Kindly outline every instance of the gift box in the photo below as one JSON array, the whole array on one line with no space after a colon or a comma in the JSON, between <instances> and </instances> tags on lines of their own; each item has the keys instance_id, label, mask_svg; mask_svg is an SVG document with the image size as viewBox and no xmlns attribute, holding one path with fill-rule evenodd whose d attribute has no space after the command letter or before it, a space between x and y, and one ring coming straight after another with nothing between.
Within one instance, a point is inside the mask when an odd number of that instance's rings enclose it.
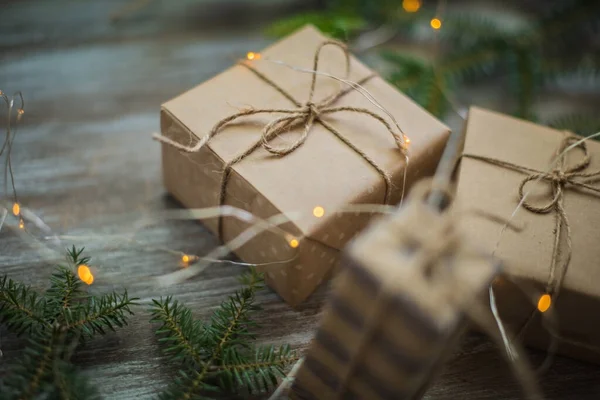
<instances>
[{"instance_id":1,"label":"gift box","mask_svg":"<svg viewBox=\"0 0 600 400\"><path fill-rule=\"evenodd\" d=\"M351 244L343 259L342 270L334 282L334 289L315 337L296 376L291 397L298 400L333 399L419 399L450 354L456 349L457 341L468 325L469 311L473 305L485 306L481 299L500 269L491 257L482 256L465 240L466 236L459 230L456 218L449 213L439 213L417 199L395 214L372 225Z\"/></svg>"},{"instance_id":2,"label":"gift box","mask_svg":"<svg viewBox=\"0 0 600 400\"><path fill-rule=\"evenodd\" d=\"M488 251L503 260L509 279L499 280L494 286L500 315L505 324L520 336L526 344L547 350L553 336L557 340L559 353L586 360L600 361L600 279L598 239L600 235L600 144L593 140L577 144L581 137L479 108L471 108L468 116L464 149L459 169L456 201L468 213L476 212L496 215L510 220L512 228L505 228L506 223L483 218L467 218L464 223L473 240ZM576 145L556 162L552 163L563 150ZM515 213L520 202L523 206Z\"/></svg>"},{"instance_id":3,"label":"gift box","mask_svg":"<svg viewBox=\"0 0 600 400\"><path fill-rule=\"evenodd\" d=\"M325 37L309 25L259 53L248 53L248 59L164 104L161 111L162 155L164 183L168 191L187 208L197 208L227 205L239 208L265 219L282 214L288 221L258 235L234 252L245 262L257 264L266 275L266 282L291 305L301 303L331 272L338 259L339 249L368 223L371 213L348 212L349 206L360 204L397 204L404 192L416 178L433 173L449 134L449 129L350 55L348 59L343 46ZM227 216L204 222L225 244L247 229L253 221ZM409 157L408 169L405 154Z\"/></svg>"}]
</instances>

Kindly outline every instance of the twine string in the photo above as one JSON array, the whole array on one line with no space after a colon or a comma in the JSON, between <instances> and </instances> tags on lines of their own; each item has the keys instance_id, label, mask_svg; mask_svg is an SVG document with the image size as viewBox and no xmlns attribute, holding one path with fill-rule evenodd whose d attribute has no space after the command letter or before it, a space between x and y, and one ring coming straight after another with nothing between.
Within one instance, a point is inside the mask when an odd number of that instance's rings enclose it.
<instances>
[{"instance_id":1,"label":"twine string","mask_svg":"<svg viewBox=\"0 0 600 400\"><path fill-rule=\"evenodd\" d=\"M546 293L557 296L569 266L572 256L572 241L570 223L563 204L564 193L567 186L583 189L600 194L600 187L593 186L579 179L600 177L600 171L586 172L591 160L585 141L577 144L578 138L569 134L562 141L555 155L559 155L573 143L577 143L576 147L582 150L583 158L573 166L567 167L564 155L560 157L559 161L551 172L541 171L494 158L470 154L462 154L462 157L474 159L522 173L529 174L521 182L518 189L519 202L526 209L534 213L540 214L555 213L555 232L551 262L546 288ZM547 202L540 205L534 204L528 200L524 190L528 182L542 180L550 183L552 190L552 197ZM564 252L561 247L563 231L566 238ZM559 269L559 259L564 255L564 259Z\"/></svg>"},{"instance_id":2,"label":"twine string","mask_svg":"<svg viewBox=\"0 0 600 400\"><path fill-rule=\"evenodd\" d=\"M219 196L219 205L225 204L227 185L231 176L233 166L246 158L259 149L263 148L272 155L281 157L292 153L305 143L315 123L318 123L334 135L375 169L383 179L385 184L384 204L389 204L391 200L392 182L391 176L368 155L353 144L336 129L321 117L341 112L351 112L368 116L381 123L393 138L395 143L406 158L407 148L402 132L397 133L387 120L370 110L362 107L340 106L332 106L339 98L352 91L376 75L372 74L362 79L355 85L339 90L319 102L314 101L317 84L318 69L321 52L324 47L329 45L337 47L343 51L345 58L345 81L350 74L351 69L349 49L341 42L329 40L321 43L314 54L312 76L308 99L304 104L298 101L280 86L248 63L244 62L239 64L247 69L293 103L296 108L268 108L262 109L248 108L224 118L216 123L208 134L203 137L193 146L186 146L162 135L155 134L154 139L181 151L189 153L197 152L205 146L227 125L241 118L261 114L283 114L264 126L259 139L247 149L225 163L221 180ZM305 126L299 138L289 144L275 145L271 143L274 139L298 126ZM219 238L223 239L223 229L222 216L218 223Z\"/></svg>"}]
</instances>

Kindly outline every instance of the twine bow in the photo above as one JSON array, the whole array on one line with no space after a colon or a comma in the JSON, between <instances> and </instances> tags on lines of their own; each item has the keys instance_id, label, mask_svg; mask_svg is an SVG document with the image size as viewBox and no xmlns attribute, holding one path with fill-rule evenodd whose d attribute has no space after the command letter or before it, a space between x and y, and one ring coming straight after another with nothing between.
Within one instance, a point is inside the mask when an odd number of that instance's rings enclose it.
<instances>
[{"instance_id":1,"label":"twine bow","mask_svg":"<svg viewBox=\"0 0 600 400\"><path fill-rule=\"evenodd\" d=\"M550 172L545 172L496 159L470 154L463 154L462 157L475 159L523 173L530 174L521 181L518 191L520 204L529 211L540 214L555 212L555 238L548 281L546 287L546 293L557 296L569 266L572 255L572 245L571 230L568 217L563 206L564 191L569 187L576 187L600 194L600 188L579 180L600 177L600 170L591 172L584 172L589 166L591 159L585 142L580 142L579 138L567 133L557 150L554 157L559 157L555 168ZM552 198L542 205L536 205L527 200L527 195L523 192L527 182L542 180L550 183L552 190ZM567 167L563 152L573 145L583 151L583 158L573 166ZM562 268L557 272L563 228L566 233L566 249Z\"/></svg>"},{"instance_id":2,"label":"twine bow","mask_svg":"<svg viewBox=\"0 0 600 400\"><path fill-rule=\"evenodd\" d=\"M311 85L308 100L303 103L298 101L281 87L248 63L244 62L238 64L246 68L293 103L296 108L277 108L257 109L250 107L229 116L217 122L208 134L203 137L193 146L185 146L167 137L155 134L154 139L166 144L181 151L191 153L198 152L228 124L240 118L260 114L284 114L266 125L262 130L260 139L247 149L229 161L225 163L221 182L219 200L220 205L225 204L226 189L232 167L261 147L271 154L278 156L285 156L302 146L306 141L315 123L319 123L365 160L381 175L385 182L385 190L384 203L389 204L391 195L392 183L390 175L365 153L353 144L331 125L323 119L324 116L341 112L351 112L367 115L380 122L392 136L397 146L405 156L407 151L405 136L399 126L395 124L399 135L384 118L368 109L359 107L341 106L337 107L332 105L340 98L377 75L372 74L355 83L346 81L350 73L350 55L346 46L339 41L325 41L318 46L314 56ZM345 56L345 78L339 80L352 84L347 88L343 88L319 102L314 101L320 54L322 49L329 44L341 49ZM303 124L304 128L302 135L292 143L278 146L271 143L273 139ZM219 236L223 239L221 219L219 220Z\"/></svg>"}]
</instances>

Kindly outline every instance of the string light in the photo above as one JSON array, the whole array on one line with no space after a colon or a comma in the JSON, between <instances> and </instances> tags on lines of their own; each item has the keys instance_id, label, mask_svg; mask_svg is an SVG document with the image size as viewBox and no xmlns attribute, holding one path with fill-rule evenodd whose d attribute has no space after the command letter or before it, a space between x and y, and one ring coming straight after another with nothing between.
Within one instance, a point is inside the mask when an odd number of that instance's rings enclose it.
<instances>
[{"instance_id":1,"label":"string light","mask_svg":"<svg viewBox=\"0 0 600 400\"><path fill-rule=\"evenodd\" d=\"M24 220L22 219L20 219L19 223L19 227L20 229L24 229L25 227Z\"/></svg>"},{"instance_id":2,"label":"string light","mask_svg":"<svg viewBox=\"0 0 600 400\"><path fill-rule=\"evenodd\" d=\"M551 296L548 294L543 294L540 298L537 306L539 311L543 313L547 311L550 307L552 302Z\"/></svg>"},{"instance_id":3,"label":"string light","mask_svg":"<svg viewBox=\"0 0 600 400\"><path fill-rule=\"evenodd\" d=\"M25 109L19 108L17 112L18 112L18 115L23 115L25 111L23 110Z\"/></svg>"},{"instance_id":4,"label":"string light","mask_svg":"<svg viewBox=\"0 0 600 400\"><path fill-rule=\"evenodd\" d=\"M197 261L199 258L198 256L189 254L184 254L181 256L181 260L185 267L186 266L187 267L189 265Z\"/></svg>"},{"instance_id":5,"label":"string light","mask_svg":"<svg viewBox=\"0 0 600 400\"><path fill-rule=\"evenodd\" d=\"M410 138L408 136L404 135L403 134L404 144L405 142L405 147L407 147L408 148L411 142Z\"/></svg>"},{"instance_id":6,"label":"string light","mask_svg":"<svg viewBox=\"0 0 600 400\"><path fill-rule=\"evenodd\" d=\"M407 12L412 13L416 12L420 9L421 5L421 1L419 0L403 0L402 5L403 9Z\"/></svg>"},{"instance_id":7,"label":"string light","mask_svg":"<svg viewBox=\"0 0 600 400\"><path fill-rule=\"evenodd\" d=\"M320 206L315 206L313 210L313 215L318 218L320 218L324 216L325 212L324 208Z\"/></svg>"},{"instance_id":8,"label":"string light","mask_svg":"<svg viewBox=\"0 0 600 400\"><path fill-rule=\"evenodd\" d=\"M18 216L20 213L20 205L18 203L14 203L12 209L13 214L16 216Z\"/></svg>"},{"instance_id":9,"label":"string light","mask_svg":"<svg viewBox=\"0 0 600 400\"><path fill-rule=\"evenodd\" d=\"M431 27L435 30L439 30L440 29L442 25L442 21L438 18L433 18L430 22Z\"/></svg>"},{"instance_id":10,"label":"string light","mask_svg":"<svg viewBox=\"0 0 600 400\"><path fill-rule=\"evenodd\" d=\"M259 60L261 59L261 55L260 53L248 52L247 55L247 59L250 60Z\"/></svg>"},{"instance_id":11,"label":"string light","mask_svg":"<svg viewBox=\"0 0 600 400\"><path fill-rule=\"evenodd\" d=\"M293 248L297 248L299 245L299 240L295 238L292 238L289 242L290 247Z\"/></svg>"},{"instance_id":12,"label":"string light","mask_svg":"<svg viewBox=\"0 0 600 400\"><path fill-rule=\"evenodd\" d=\"M88 285L92 284L94 280L94 277L90 269L87 265L83 264L82 264L78 266L78 275L81 281L82 281Z\"/></svg>"}]
</instances>

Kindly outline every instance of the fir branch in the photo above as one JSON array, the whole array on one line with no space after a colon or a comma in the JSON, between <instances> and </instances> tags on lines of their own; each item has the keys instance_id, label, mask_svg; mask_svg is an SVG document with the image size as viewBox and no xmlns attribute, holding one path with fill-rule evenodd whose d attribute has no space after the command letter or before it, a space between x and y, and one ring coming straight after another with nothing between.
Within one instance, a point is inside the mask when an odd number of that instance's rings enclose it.
<instances>
[{"instance_id":1,"label":"fir branch","mask_svg":"<svg viewBox=\"0 0 600 400\"><path fill-rule=\"evenodd\" d=\"M533 113L532 108L539 85L539 61L540 55L533 51L533 49L526 47L516 47L509 58L513 67L511 77L510 75L513 90L517 103L517 108L515 113L518 117L531 120L537 119Z\"/></svg>"},{"instance_id":2,"label":"fir branch","mask_svg":"<svg viewBox=\"0 0 600 400\"><path fill-rule=\"evenodd\" d=\"M163 392L158 397L159 400L173 400L177 399L186 400L210 400L214 398L208 396L209 393L218 394L222 392L221 388L215 385L205 382L206 376L207 375L193 370L190 371L180 370L178 374L174 379L173 383Z\"/></svg>"},{"instance_id":3,"label":"fir branch","mask_svg":"<svg viewBox=\"0 0 600 400\"><path fill-rule=\"evenodd\" d=\"M50 279L51 286L46 292L45 296L47 300L47 317L57 319L62 310L73 306L75 302L85 297L85 294L81 291L82 282L76 277L74 273L67 268L60 266L52 275Z\"/></svg>"},{"instance_id":4,"label":"fir branch","mask_svg":"<svg viewBox=\"0 0 600 400\"><path fill-rule=\"evenodd\" d=\"M113 330L126 324L127 316L132 314L130 307L135 304L126 292L122 295L114 293L98 297L87 295L82 289L81 283L72 271L67 267L61 266L52 274L50 287L42 297L29 287L11 280L6 277L0 278L0 319L14 334L29 333L29 341L20 360L9 372L2 385L2 398L26 400L43 398L67 400L76 399L97 399L96 390L77 374L70 363L72 354L79 343L81 337L90 337L97 333L104 334L108 329ZM68 261L73 267L88 262L90 258L82 257L82 249L71 248L68 252Z\"/></svg>"},{"instance_id":5,"label":"fir branch","mask_svg":"<svg viewBox=\"0 0 600 400\"><path fill-rule=\"evenodd\" d=\"M210 323L206 328L206 340L213 345L212 358L220 357L220 352L229 346L238 345L246 346L246 339L254 339L254 336L249 332L248 328L256 325L249 317L251 312L259 310L261 308L254 304L255 296L256 291L264 287L262 276L253 269L250 272L241 276L240 282L247 286L238 291L226 301L222 303L219 309L214 312Z\"/></svg>"},{"instance_id":6,"label":"fir branch","mask_svg":"<svg viewBox=\"0 0 600 400\"><path fill-rule=\"evenodd\" d=\"M134 299L130 299L126 291L121 295L116 293L106 294L99 298L93 297L89 297L86 303L83 303L75 308L67 308L63 309L62 317L65 324L63 329L70 330L76 330L80 329L84 337L92 337L95 333L105 334L107 330L115 331L116 326L120 328L127 324L127 316L132 315L131 306L137 304Z\"/></svg>"},{"instance_id":7,"label":"fir branch","mask_svg":"<svg viewBox=\"0 0 600 400\"><path fill-rule=\"evenodd\" d=\"M8 375L4 381L5 388L1 390L7 394L8 399L14 399L24 400L35 399L48 383L47 378L51 375L52 369L52 357L57 338L56 329L52 330L44 330L35 332L30 338L21 358L17 364L13 365Z\"/></svg>"},{"instance_id":8,"label":"fir branch","mask_svg":"<svg viewBox=\"0 0 600 400\"><path fill-rule=\"evenodd\" d=\"M45 300L42 298L28 286L14 281L5 276L0 279L0 322L5 323L9 329L19 335L30 330L35 326L39 324L49 327L50 325L44 318Z\"/></svg>"},{"instance_id":9,"label":"fir branch","mask_svg":"<svg viewBox=\"0 0 600 400\"><path fill-rule=\"evenodd\" d=\"M256 392L268 390L276 385L277 377L284 375L284 369L296 356L286 345L277 351L272 347L260 347L251 351L249 341L255 338L248 329L257 324L250 318L252 313L260 308L254 303L256 291L264 287L262 275L252 270L240 278L243 288L237 291L214 312L208 324L204 325L192 318L190 310L170 297L153 300L152 313L152 321L161 323L156 333L159 338L159 343L166 347L162 350L173 360L185 360L174 382L158 397L163 400L196 399L207 399L209 395L232 391L245 390Z\"/></svg>"},{"instance_id":10,"label":"fir branch","mask_svg":"<svg viewBox=\"0 0 600 400\"><path fill-rule=\"evenodd\" d=\"M293 32L307 24L311 24L317 27L321 31L330 36L340 39L346 39L361 29L365 27L366 21L357 15L320 12L308 12L301 14L295 15L286 19L275 22L266 29L266 34L275 37L283 37Z\"/></svg>"},{"instance_id":11,"label":"fir branch","mask_svg":"<svg viewBox=\"0 0 600 400\"><path fill-rule=\"evenodd\" d=\"M561 88L567 91L587 92L596 94L600 89L600 69L592 60L586 60L574 66L566 65L563 61L553 62L545 62L542 68L542 78L545 85L553 87Z\"/></svg>"},{"instance_id":12,"label":"fir branch","mask_svg":"<svg viewBox=\"0 0 600 400\"><path fill-rule=\"evenodd\" d=\"M89 380L84 376L76 371L71 364L56 359L53 366L53 377L55 388L55 390L51 398L59 400L99 400L100 398L99 394L96 388L90 384Z\"/></svg>"},{"instance_id":13,"label":"fir branch","mask_svg":"<svg viewBox=\"0 0 600 400\"><path fill-rule=\"evenodd\" d=\"M580 135L587 136L600 131L600 115L590 113L588 114L567 114L556 117L546 122L546 124L556 129L569 130Z\"/></svg>"},{"instance_id":14,"label":"fir branch","mask_svg":"<svg viewBox=\"0 0 600 400\"><path fill-rule=\"evenodd\" d=\"M190 361L198 365L203 365L202 347L203 345L203 337L205 333L205 328L201 322L193 319L190 309L170 297L158 300L152 300L153 304L151 311L152 315L151 322L160 322L162 324L155 334L162 336L158 341L169 346L163 349L164 354L169 355L171 360L185 363Z\"/></svg>"},{"instance_id":15,"label":"fir branch","mask_svg":"<svg viewBox=\"0 0 600 400\"><path fill-rule=\"evenodd\" d=\"M241 388L245 389L251 393L259 393L274 389L277 385L277 379L285 377L285 368L297 361L298 356L290 350L289 346L283 346L276 350L273 346L267 346L263 347L258 347L248 354L242 353L235 348L230 348L224 351L221 364L210 368L215 373L221 386L233 391L239 390Z\"/></svg>"},{"instance_id":16,"label":"fir branch","mask_svg":"<svg viewBox=\"0 0 600 400\"><path fill-rule=\"evenodd\" d=\"M568 0L556 5L544 7L546 14L538 13L535 17L509 8L494 11L473 9L445 10L443 17L443 27L435 35L443 44L435 54L435 60L424 60L416 63L407 61L408 55L400 49L391 65L395 68L388 76L390 81L429 111L438 116L443 117L449 106L448 96L453 97L450 91L459 85L478 79L508 77L509 86L515 101L515 115L536 121L534 106L544 86L549 84L563 91L585 91L595 96L594 90L598 85L598 69L595 64L600 60L590 31L597 29L600 3L581 0ZM303 22L313 22L326 32L340 37L339 33L331 32L337 18L349 15L360 15L364 22L364 26L377 26L383 22L403 33L402 37L415 39L419 43L434 43L433 35L424 34L431 18L435 15L436 9L425 4L417 12L409 13L403 11L396 2L392 5L386 0L376 2L365 0L343 1L330 0L323 3L329 5L324 11L301 14L305 16L312 16L313 21L294 16L273 25L280 26L294 20L293 29L299 28ZM551 60L558 60L559 66L551 69L541 67L555 62ZM586 49L585 52L573 52L573 49ZM363 29L358 27L353 33Z\"/></svg>"}]
</instances>

